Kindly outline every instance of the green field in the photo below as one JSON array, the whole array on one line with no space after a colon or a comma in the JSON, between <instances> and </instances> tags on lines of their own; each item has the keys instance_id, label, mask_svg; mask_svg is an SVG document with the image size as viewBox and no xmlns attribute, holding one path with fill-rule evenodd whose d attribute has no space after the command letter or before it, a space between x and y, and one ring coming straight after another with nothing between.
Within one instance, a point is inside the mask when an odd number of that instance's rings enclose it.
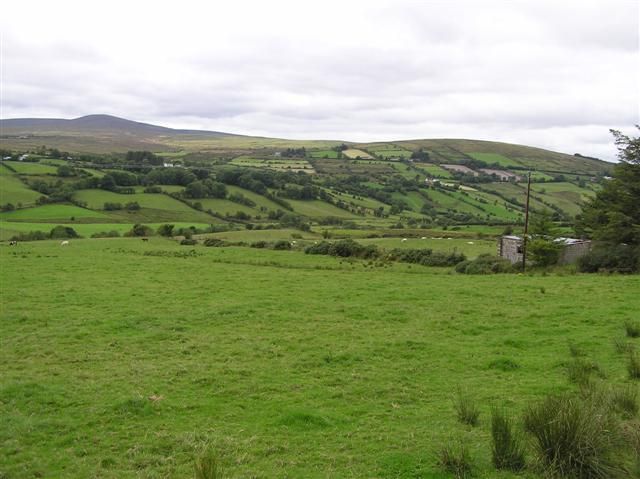
<instances>
[{"instance_id":1,"label":"green field","mask_svg":"<svg viewBox=\"0 0 640 479\"><path fill-rule=\"evenodd\" d=\"M329 216L344 218L354 218L356 216L348 211L335 206L320 200L292 200L288 199L287 201L293 208L296 213L312 218L317 217L331 217Z\"/></svg>"},{"instance_id":2,"label":"green field","mask_svg":"<svg viewBox=\"0 0 640 479\"><path fill-rule=\"evenodd\" d=\"M17 207L20 204L27 206L35 205L37 199L44 195L40 193L30 189L17 177L3 167L0 173L0 205L4 205L10 203Z\"/></svg>"},{"instance_id":3,"label":"green field","mask_svg":"<svg viewBox=\"0 0 640 479\"><path fill-rule=\"evenodd\" d=\"M55 175L57 172L57 167L41 163L33 162L5 161L4 163L12 168L17 174L28 175L43 175L50 174Z\"/></svg>"},{"instance_id":4,"label":"green field","mask_svg":"<svg viewBox=\"0 0 640 479\"><path fill-rule=\"evenodd\" d=\"M8 222L17 221L34 222L45 221L69 221L72 217L81 220L94 220L99 221L111 218L104 213L83 208L74 205L62 204L49 204L36 207L0 213L0 218L4 221Z\"/></svg>"},{"instance_id":5,"label":"green field","mask_svg":"<svg viewBox=\"0 0 640 479\"><path fill-rule=\"evenodd\" d=\"M516 166L520 166L518 162L512 159L496 153L480 153L476 152L467 154L475 159L483 161L489 164L497 163L499 165L503 167Z\"/></svg>"},{"instance_id":6,"label":"green field","mask_svg":"<svg viewBox=\"0 0 640 479\"><path fill-rule=\"evenodd\" d=\"M489 410L492 405L503 406L518 418L528 403L548 393L572 390L564 371L571 343L602 368L609 382L626 383L625 358L615 353L612 341L624 335L623 322L636 319L640 304L638 276L566 275L460 276L446 270L399 264L383 268L300 253L234 248L181 247L172 241L153 238L148 244L136 239L79 240L66 247L50 241L0 246L2 276L0 410L0 469L5 477L108 478L139 477L193 477L194 459L206 445L215 451L228 477L305 477L447 478L436 464L437 452L449 440L465 441L478 477L537 478L530 469L519 475L496 473L491 463ZM457 423L452 400L461 387L480 407L480 424L474 428ZM508 371L493 367L504 362L518 366ZM187 273L191 281L177 280Z\"/></svg>"},{"instance_id":7,"label":"green field","mask_svg":"<svg viewBox=\"0 0 640 479\"><path fill-rule=\"evenodd\" d=\"M339 153L337 151L333 150L319 150L315 151L311 151L307 152L307 154L310 158L321 159L321 158L336 159L339 157Z\"/></svg>"}]
</instances>

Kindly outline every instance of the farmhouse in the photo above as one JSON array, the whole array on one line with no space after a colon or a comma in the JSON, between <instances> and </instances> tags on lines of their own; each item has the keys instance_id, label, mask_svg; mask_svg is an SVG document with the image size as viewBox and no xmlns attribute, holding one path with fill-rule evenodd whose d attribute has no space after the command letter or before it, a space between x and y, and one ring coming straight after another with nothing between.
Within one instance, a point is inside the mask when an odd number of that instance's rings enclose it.
<instances>
[{"instance_id":1,"label":"farmhouse","mask_svg":"<svg viewBox=\"0 0 640 479\"><path fill-rule=\"evenodd\" d=\"M587 253L590 249L591 245L591 241L571 238L557 238L554 241L563 245L558 264L567 264L574 263L580 257ZM500 237L498 244L498 255L503 258L507 259L512 263L517 263L522 262L522 237L518 236L509 235Z\"/></svg>"}]
</instances>

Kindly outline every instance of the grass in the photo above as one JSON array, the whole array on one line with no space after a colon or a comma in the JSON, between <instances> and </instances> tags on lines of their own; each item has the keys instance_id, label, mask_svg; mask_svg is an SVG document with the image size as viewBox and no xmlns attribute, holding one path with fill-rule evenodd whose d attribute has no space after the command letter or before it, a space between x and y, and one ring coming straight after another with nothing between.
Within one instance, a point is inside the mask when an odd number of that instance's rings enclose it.
<instances>
[{"instance_id":1,"label":"grass","mask_svg":"<svg viewBox=\"0 0 640 479\"><path fill-rule=\"evenodd\" d=\"M362 150L350 148L351 149L347 149L342 152L344 157L347 158L355 159L359 157L361 159L373 160L374 159L371 155L366 152Z\"/></svg>"},{"instance_id":2,"label":"grass","mask_svg":"<svg viewBox=\"0 0 640 479\"><path fill-rule=\"evenodd\" d=\"M478 407L474 400L466 393L459 389L454 402L454 406L457 418L461 423L472 426L477 426L479 422L479 418L480 412Z\"/></svg>"},{"instance_id":3,"label":"grass","mask_svg":"<svg viewBox=\"0 0 640 479\"><path fill-rule=\"evenodd\" d=\"M451 393L459 386L473 395L482 417L488 417L491 402L506 397L515 416L530 402L552 392L570 389L559 361L566 357L568 340L585 346L613 380L627 380L626 361L611 348L611 339L620 333L620 325L633 318L640 307L638 276L560 275L514 275L479 277L450 274L450 270L402 264L378 267L292 251L270 251L241 248L182 247L169 240L153 237L148 244L136 239L79 240L64 248L52 241L21 243L16 247L0 244L2 347L0 385L0 470L9 477L193 477L194 462L204 444L213 444L227 475L234 477L421 477L443 477L437 458L427 456L460 430L469 445L468 454L479 477L494 477L488 420L471 429L459 424L451 407ZM508 372L486 367L493 359L503 356L515 360L521 368ZM505 470L499 477L509 479L519 477Z\"/></svg>"},{"instance_id":4,"label":"grass","mask_svg":"<svg viewBox=\"0 0 640 479\"><path fill-rule=\"evenodd\" d=\"M5 174L0 174L0 205L4 205L10 203L17 207L20 204L27 206L35 205L37 199L44 195L27 187L19 178L13 175L6 169L2 166Z\"/></svg>"},{"instance_id":5,"label":"grass","mask_svg":"<svg viewBox=\"0 0 640 479\"><path fill-rule=\"evenodd\" d=\"M89 219L98 221L108 219L111 217L104 213L83 208L74 205L64 204L49 204L40 206L8 212L0 213L0 219L4 222L12 222L16 221L35 222L43 221L47 222L58 221L71 221L71 218L82 219Z\"/></svg>"},{"instance_id":6,"label":"grass","mask_svg":"<svg viewBox=\"0 0 640 479\"><path fill-rule=\"evenodd\" d=\"M492 461L496 469L504 469L518 472L523 469L525 465L524 448L523 441L515 430L513 421L504 410L494 407L491 412Z\"/></svg>"},{"instance_id":7,"label":"grass","mask_svg":"<svg viewBox=\"0 0 640 479\"><path fill-rule=\"evenodd\" d=\"M632 338L636 338L640 337L640 323L635 321L626 321L624 327L625 325L626 336Z\"/></svg>"},{"instance_id":8,"label":"grass","mask_svg":"<svg viewBox=\"0 0 640 479\"><path fill-rule=\"evenodd\" d=\"M9 161L4 162L13 168L17 174L26 175L56 175L57 171L57 167L54 166L36 162L29 162Z\"/></svg>"}]
</instances>

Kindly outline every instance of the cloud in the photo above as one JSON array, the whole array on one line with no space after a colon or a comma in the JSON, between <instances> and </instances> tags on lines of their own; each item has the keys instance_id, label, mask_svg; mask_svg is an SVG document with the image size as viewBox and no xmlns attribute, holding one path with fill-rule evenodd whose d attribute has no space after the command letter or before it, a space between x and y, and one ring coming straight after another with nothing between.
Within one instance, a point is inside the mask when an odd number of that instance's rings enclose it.
<instances>
[{"instance_id":1,"label":"cloud","mask_svg":"<svg viewBox=\"0 0 640 479\"><path fill-rule=\"evenodd\" d=\"M2 117L72 117L93 113L107 113L168 126L206 129L289 138L334 138L363 141L432 137L471 138L502 140L614 159L615 151L608 128L626 129L639 122L638 3L634 1L442 1L422 2L404 1L302 2L284 1L190 2L185 5L151 1L105 3L96 14L93 5L77 1L50 2L25 0L8 4L0 22L2 33Z\"/></svg>"}]
</instances>

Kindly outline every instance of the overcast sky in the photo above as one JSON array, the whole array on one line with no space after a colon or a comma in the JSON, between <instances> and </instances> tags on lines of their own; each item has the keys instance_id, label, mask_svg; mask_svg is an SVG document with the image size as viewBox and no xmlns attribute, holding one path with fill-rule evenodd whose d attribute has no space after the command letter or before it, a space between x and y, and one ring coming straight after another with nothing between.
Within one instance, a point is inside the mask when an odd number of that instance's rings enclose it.
<instances>
[{"instance_id":1,"label":"overcast sky","mask_svg":"<svg viewBox=\"0 0 640 479\"><path fill-rule=\"evenodd\" d=\"M612 159L616 158L609 127L633 132L632 125L640 122L640 71L639 30L640 0L564 1L374 1L171 1L19 1L3 3L0 24L2 38L1 117L75 117L100 112L171 127L207 129L245 134L290 138L365 141L422 138L472 138L514 142Z\"/></svg>"}]
</instances>

